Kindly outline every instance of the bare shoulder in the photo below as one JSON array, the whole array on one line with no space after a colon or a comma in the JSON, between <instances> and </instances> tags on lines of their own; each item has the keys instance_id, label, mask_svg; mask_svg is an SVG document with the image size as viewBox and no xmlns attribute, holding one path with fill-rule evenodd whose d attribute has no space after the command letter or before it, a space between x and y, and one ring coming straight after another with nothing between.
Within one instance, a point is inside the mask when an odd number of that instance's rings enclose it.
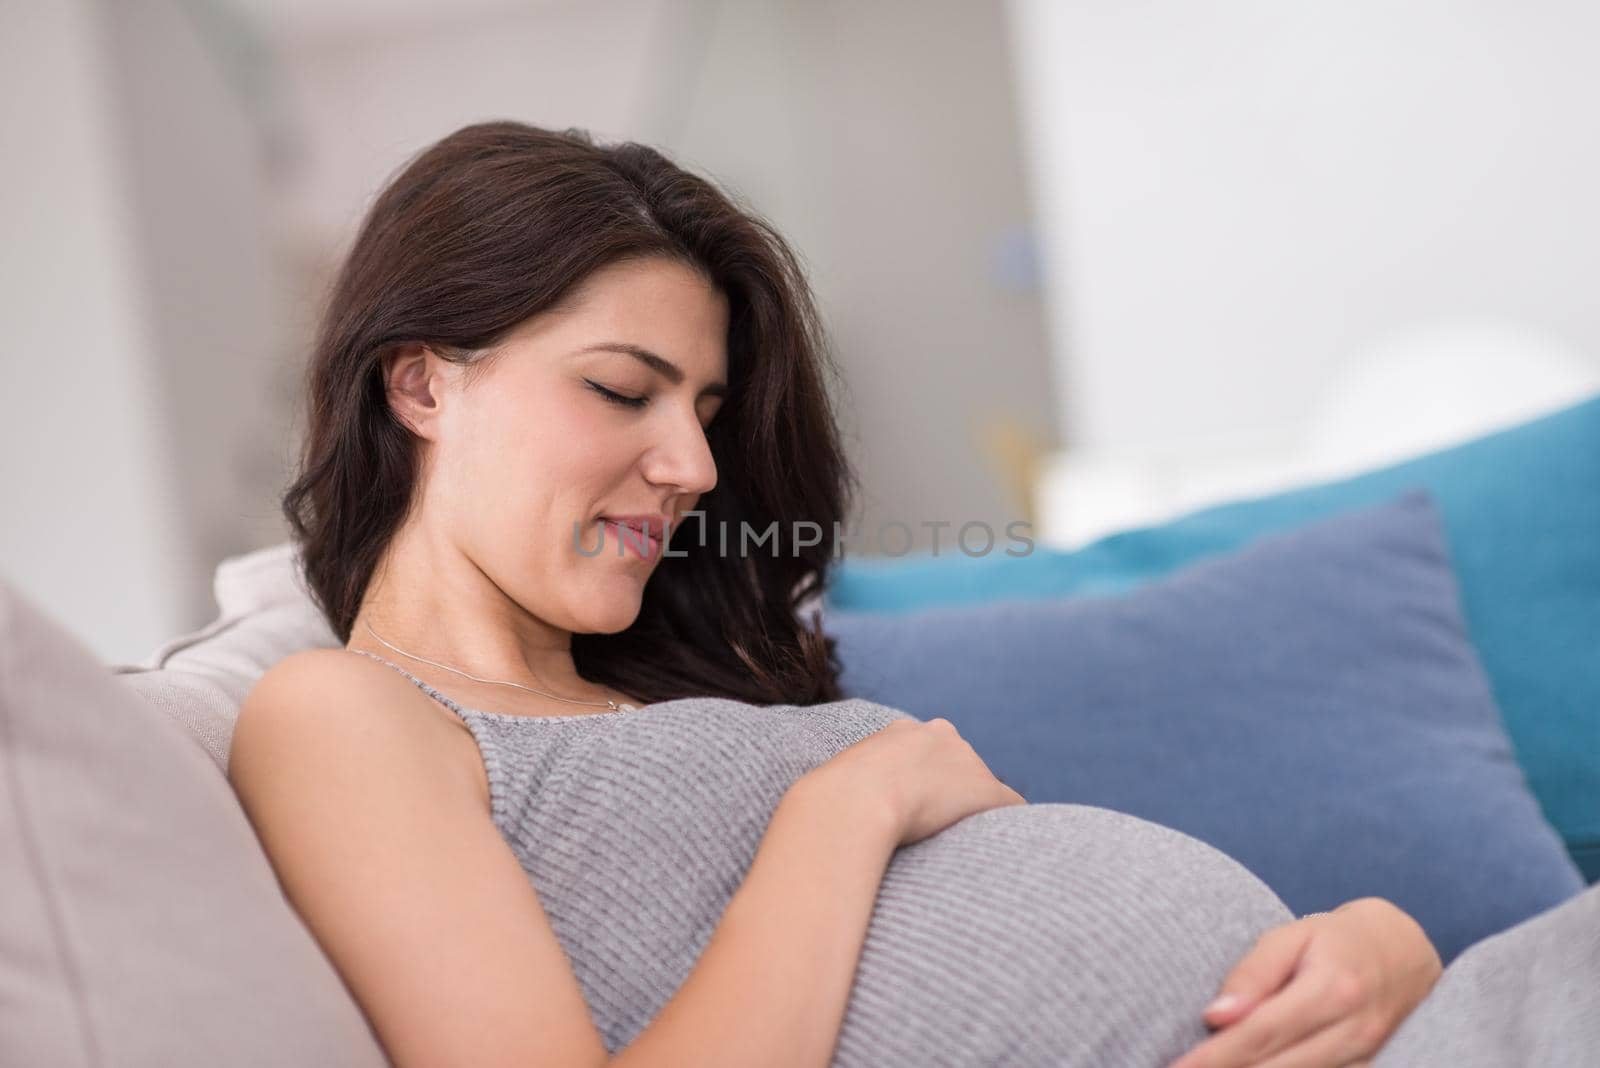
<instances>
[{"instance_id":1,"label":"bare shoulder","mask_svg":"<svg viewBox=\"0 0 1600 1068\"><path fill-rule=\"evenodd\" d=\"M305 770L332 770L358 760L364 767L385 769L388 773L445 774L470 787L487 804L487 786L474 740L459 719L390 667L344 649L322 648L297 651L272 666L254 685L239 710L231 742L228 773L236 788L248 786L246 780L268 766L280 772L299 766Z\"/></svg>"},{"instance_id":2,"label":"bare shoulder","mask_svg":"<svg viewBox=\"0 0 1600 1068\"><path fill-rule=\"evenodd\" d=\"M294 652L276 663L258 679L250 694L252 697L262 690L283 692L290 689L308 692L335 691L345 694L365 692L374 696L403 694L415 690L414 686L393 670L366 656L359 655L343 648L312 648Z\"/></svg>"}]
</instances>

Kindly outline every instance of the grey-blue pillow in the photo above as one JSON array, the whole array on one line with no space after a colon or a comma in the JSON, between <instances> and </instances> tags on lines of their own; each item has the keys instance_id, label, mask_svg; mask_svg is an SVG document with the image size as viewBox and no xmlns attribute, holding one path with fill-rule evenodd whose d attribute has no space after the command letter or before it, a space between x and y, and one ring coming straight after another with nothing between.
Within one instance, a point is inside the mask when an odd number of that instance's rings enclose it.
<instances>
[{"instance_id":1,"label":"grey-blue pillow","mask_svg":"<svg viewBox=\"0 0 1600 1068\"><path fill-rule=\"evenodd\" d=\"M824 625L838 639L845 692L954 723L998 776L1033 802L1075 802L1126 812L1198 837L1245 864L1301 915L1367 895L1388 898L1421 922L1446 963L1470 944L1565 901L1585 884L1528 788L1468 635L1438 509L1429 492L1417 487L1390 501L1259 538L1241 549L1188 566L1129 593L1113 596L1010 600L889 614L828 611Z\"/></svg>"},{"instance_id":2,"label":"grey-blue pillow","mask_svg":"<svg viewBox=\"0 0 1600 1068\"><path fill-rule=\"evenodd\" d=\"M1600 393L1578 404L1456 445L1338 480L1215 505L1153 526L1117 532L1071 552L1039 547L1025 556L952 554L842 560L831 577L827 602L837 609L880 612L1014 598L1121 593L1206 557L1240 548L1254 538L1358 507L1376 505L1413 486L1427 488L1439 506L1462 597L1464 618L1531 790L1589 882L1600 881L1600 655L1600 465Z\"/></svg>"}]
</instances>

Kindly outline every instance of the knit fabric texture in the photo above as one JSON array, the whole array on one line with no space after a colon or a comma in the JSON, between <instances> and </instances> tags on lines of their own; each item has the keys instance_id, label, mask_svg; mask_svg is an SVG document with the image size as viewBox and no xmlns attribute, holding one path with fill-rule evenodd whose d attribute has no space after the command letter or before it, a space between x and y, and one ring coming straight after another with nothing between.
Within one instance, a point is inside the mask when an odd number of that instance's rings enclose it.
<instances>
[{"instance_id":1,"label":"knit fabric texture","mask_svg":"<svg viewBox=\"0 0 1600 1068\"><path fill-rule=\"evenodd\" d=\"M1003 807L972 814L929 838L895 850L883 874L832 1062L841 1068L1003 1065L1164 1066L1208 1037L1201 1014L1233 967L1265 931L1295 918L1266 885L1230 857L1185 834L1105 808L1054 803ZM605 1046L614 1055L637 1036L684 983L742 882L780 799L798 777L908 713L858 698L814 705L758 705L712 697L676 699L629 711L556 716L519 716L465 708L395 664L383 660L456 713L476 738L489 782L492 819L528 875L571 962ZM1161 774L1160 768L1129 768L1129 774Z\"/></svg>"}]
</instances>

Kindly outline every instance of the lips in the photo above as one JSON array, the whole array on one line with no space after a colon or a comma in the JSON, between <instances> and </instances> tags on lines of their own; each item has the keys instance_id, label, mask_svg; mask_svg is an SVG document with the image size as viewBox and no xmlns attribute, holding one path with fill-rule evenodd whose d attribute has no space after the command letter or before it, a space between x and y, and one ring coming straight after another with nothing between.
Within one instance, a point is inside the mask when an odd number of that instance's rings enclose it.
<instances>
[{"instance_id":1,"label":"lips","mask_svg":"<svg viewBox=\"0 0 1600 1068\"><path fill-rule=\"evenodd\" d=\"M600 521L608 525L614 537L633 554L644 559L653 559L666 535L666 516L651 515L647 516L601 516ZM627 528L627 533L621 528Z\"/></svg>"}]
</instances>

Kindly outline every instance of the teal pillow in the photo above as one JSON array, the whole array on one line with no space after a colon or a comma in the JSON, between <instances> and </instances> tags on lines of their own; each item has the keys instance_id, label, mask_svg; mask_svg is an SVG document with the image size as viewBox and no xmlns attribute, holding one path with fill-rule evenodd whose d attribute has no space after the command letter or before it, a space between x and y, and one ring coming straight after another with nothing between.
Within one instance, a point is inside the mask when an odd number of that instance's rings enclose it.
<instances>
[{"instance_id":1,"label":"teal pillow","mask_svg":"<svg viewBox=\"0 0 1600 1068\"><path fill-rule=\"evenodd\" d=\"M1071 553L1038 548L1025 557L1007 557L1001 544L988 556L972 558L958 552L880 560L845 560L834 570L827 607L847 611L893 612L994 600L1124 592L1202 558L1234 550L1264 534L1286 530L1344 510L1382 502L1414 485L1428 488L1441 512L1461 591L1463 611L1520 764L1543 811L1588 881L1600 881L1600 394L1582 403L1472 441L1350 478L1215 506L1158 526L1120 532Z\"/></svg>"}]
</instances>

